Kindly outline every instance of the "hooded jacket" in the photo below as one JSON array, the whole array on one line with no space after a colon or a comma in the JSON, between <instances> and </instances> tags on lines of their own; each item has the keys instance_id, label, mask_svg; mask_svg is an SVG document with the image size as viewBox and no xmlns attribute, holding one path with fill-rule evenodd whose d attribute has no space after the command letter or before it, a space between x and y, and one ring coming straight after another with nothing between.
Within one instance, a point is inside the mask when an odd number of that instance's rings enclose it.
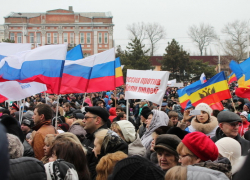
<instances>
[{"instance_id":1,"label":"hooded jacket","mask_svg":"<svg viewBox=\"0 0 250 180\"><path fill-rule=\"evenodd\" d=\"M250 142L240 137L239 133L234 139L240 143L241 147L241 152L242 156L246 156L248 153L249 148L250 150ZM216 133L216 135L210 139L214 140L213 141L213 142L217 142L220 139L224 137L227 137L220 128L217 128Z\"/></svg>"},{"instance_id":2,"label":"hooded jacket","mask_svg":"<svg viewBox=\"0 0 250 180\"><path fill-rule=\"evenodd\" d=\"M84 122L83 124L82 120L78 120L74 122L73 123L70 127L68 131L69 132L70 132L76 135L80 141L81 142L84 140L85 136L87 133L85 129L84 128Z\"/></svg>"},{"instance_id":3,"label":"hooded jacket","mask_svg":"<svg viewBox=\"0 0 250 180\"><path fill-rule=\"evenodd\" d=\"M148 148L151 144L152 138L151 134L155 131L153 130L157 129L159 127L164 126L168 126L169 118L167 114L165 112L157 110L152 110L153 114L153 117L149 126L144 134L141 138L142 143L145 148L148 149Z\"/></svg>"},{"instance_id":4,"label":"hooded jacket","mask_svg":"<svg viewBox=\"0 0 250 180\"><path fill-rule=\"evenodd\" d=\"M197 166L188 165L187 168L187 180L201 180L199 179L206 180L229 180L229 178L223 173L219 171Z\"/></svg>"},{"instance_id":5,"label":"hooded jacket","mask_svg":"<svg viewBox=\"0 0 250 180\"><path fill-rule=\"evenodd\" d=\"M138 133L137 135L136 133L136 138L133 142L128 145L128 156L138 155L144 157L146 156L146 150L144 146L143 146Z\"/></svg>"},{"instance_id":6,"label":"hooded jacket","mask_svg":"<svg viewBox=\"0 0 250 180\"><path fill-rule=\"evenodd\" d=\"M212 137L215 136L216 130L218 127L218 122L216 117L212 116L211 115L210 120L208 123L199 123L196 119L196 117L192 119L191 124L188 128L189 133L190 132L193 132L198 131L203 133L207 135L208 136Z\"/></svg>"}]
</instances>

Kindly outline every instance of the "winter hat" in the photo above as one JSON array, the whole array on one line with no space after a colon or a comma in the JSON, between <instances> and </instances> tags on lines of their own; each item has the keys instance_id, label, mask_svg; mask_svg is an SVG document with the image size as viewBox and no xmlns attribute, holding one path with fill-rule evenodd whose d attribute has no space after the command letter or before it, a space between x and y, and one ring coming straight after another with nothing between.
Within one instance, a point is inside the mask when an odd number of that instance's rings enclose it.
<instances>
[{"instance_id":1,"label":"winter hat","mask_svg":"<svg viewBox=\"0 0 250 180\"><path fill-rule=\"evenodd\" d=\"M44 165L47 176L47 180L55 180L59 179L68 180L79 180L78 175L74 165L65 161L61 159L57 159L56 161L52 162L50 162Z\"/></svg>"},{"instance_id":2,"label":"winter hat","mask_svg":"<svg viewBox=\"0 0 250 180\"><path fill-rule=\"evenodd\" d=\"M183 144L192 152L199 158L203 161L213 160L211 161L213 161L217 159L219 154L218 149L213 141L203 133L199 132L194 132L187 134L182 141Z\"/></svg>"},{"instance_id":3,"label":"winter hat","mask_svg":"<svg viewBox=\"0 0 250 180\"><path fill-rule=\"evenodd\" d=\"M199 110L204 111L208 113L209 117L211 117L212 113L212 109L205 103L202 103L198 104L195 108L195 110Z\"/></svg>"},{"instance_id":4,"label":"winter hat","mask_svg":"<svg viewBox=\"0 0 250 180\"><path fill-rule=\"evenodd\" d=\"M250 111L250 103L245 103L245 104L248 108Z\"/></svg>"},{"instance_id":5,"label":"winter hat","mask_svg":"<svg viewBox=\"0 0 250 180\"><path fill-rule=\"evenodd\" d=\"M69 125L66 123L60 123L62 124L58 124L58 128L59 127L65 132L67 132L69 129Z\"/></svg>"},{"instance_id":6,"label":"winter hat","mask_svg":"<svg viewBox=\"0 0 250 180\"><path fill-rule=\"evenodd\" d=\"M101 117L104 122L107 122L109 117L109 115L108 111L98 106L93 106L95 107L85 107L85 111L88 112L89 112L98 116Z\"/></svg>"},{"instance_id":7,"label":"winter hat","mask_svg":"<svg viewBox=\"0 0 250 180\"><path fill-rule=\"evenodd\" d=\"M119 125L123 135L126 141L126 142L130 143L134 142L134 141L136 138L136 134L134 125L130 122L126 120L122 120L115 122Z\"/></svg>"},{"instance_id":8,"label":"winter hat","mask_svg":"<svg viewBox=\"0 0 250 180\"><path fill-rule=\"evenodd\" d=\"M244 116L247 120L248 118L248 113L245 111L244 111L240 114L240 116Z\"/></svg>"},{"instance_id":9,"label":"winter hat","mask_svg":"<svg viewBox=\"0 0 250 180\"><path fill-rule=\"evenodd\" d=\"M23 142L25 138L20 126L19 122L13 117L11 116L7 116L3 118L2 117L1 123L5 126L7 133L9 133L17 136L18 138L19 136L20 141Z\"/></svg>"},{"instance_id":10,"label":"winter hat","mask_svg":"<svg viewBox=\"0 0 250 180\"><path fill-rule=\"evenodd\" d=\"M177 150L176 152L177 147L181 141L181 140L178 136L171 134L162 134L164 135L159 135L156 140L154 149L157 153L157 149L163 149L169 152L177 157L178 157L178 155Z\"/></svg>"},{"instance_id":11,"label":"winter hat","mask_svg":"<svg viewBox=\"0 0 250 180\"><path fill-rule=\"evenodd\" d=\"M232 172L234 175L235 170L234 165L238 162L240 157L241 157L241 146L239 142L232 138L228 137L223 137L225 138L222 138L215 143L219 151L219 155L220 154L224 157L228 158L230 160L232 167Z\"/></svg>"},{"instance_id":12,"label":"winter hat","mask_svg":"<svg viewBox=\"0 0 250 180\"><path fill-rule=\"evenodd\" d=\"M170 128L167 132L167 134L173 134L177 136L181 139L183 139L185 136L186 134L187 136L188 132L181 129L182 128L177 127L174 127Z\"/></svg>"},{"instance_id":13,"label":"winter hat","mask_svg":"<svg viewBox=\"0 0 250 180\"><path fill-rule=\"evenodd\" d=\"M124 159L118 162L115 166L113 172L109 177L108 180L150 180L155 179L160 180L164 180L164 177L165 173L158 167L152 162L140 156L136 155Z\"/></svg>"},{"instance_id":14,"label":"winter hat","mask_svg":"<svg viewBox=\"0 0 250 180\"><path fill-rule=\"evenodd\" d=\"M233 122L242 122L241 118L240 117L240 116L233 112L229 111L222 111L218 114L217 118L219 123L226 122L230 123Z\"/></svg>"},{"instance_id":15,"label":"winter hat","mask_svg":"<svg viewBox=\"0 0 250 180\"><path fill-rule=\"evenodd\" d=\"M7 136L9 144L8 146L10 159L13 159L18 158L23 156L24 150L23 144L21 142L18 137L12 134L7 133Z\"/></svg>"},{"instance_id":16,"label":"winter hat","mask_svg":"<svg viewBox=\"0 0 250 180\"><path fill-rule=\"evenodd\" d=\"M142 108L141 114L146 120L151 112L150 108L146 106Z\"/></svg>"},{"instance_id":17,"label":"winter hat","mask_svg":"<svg viewBox=\"0 0 250 180\"><path fill-rule=\"evenodd\" d=\"M34 115L34 112L29 110L27 112L23 114L23 119L33 120L32 116Z\"/></svg>"},{"instance_id":18,"label":"winter hat","mask_svg":"<svg viewBox=\"0 0 250 180\"><path fill-rule=\"evenodd\" d=\"M34 126L34 121L29 119L23 119L22 124L23 124L31 128Z\"/></svg>"}]
</instances>

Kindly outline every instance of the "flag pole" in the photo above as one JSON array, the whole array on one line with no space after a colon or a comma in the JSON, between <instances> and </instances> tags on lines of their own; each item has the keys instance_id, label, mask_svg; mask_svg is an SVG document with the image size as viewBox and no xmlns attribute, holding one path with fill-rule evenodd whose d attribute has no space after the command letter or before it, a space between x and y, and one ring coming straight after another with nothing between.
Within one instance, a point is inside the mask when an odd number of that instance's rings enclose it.
<instances>
[{"instance_id":1,"label":"flag pole","mask_svg":"<svg viewBox=\"0 0 250 180\"><path fill-rule=\"evenodd\" d=\"M88 93L85 92L82 104L82 108L84 105L85 100L86 98L86 94Z\"/></svg>"},{"instance_id":2,"label":"flag pole","mask_svg":"<svg viewBox=\"0 0 250 180\"><path fill-rule=\"evenodd\" d=\"M129 99L127 99L126 104L126 108L127 120L129 120L129 101L128 103Z\"/></svg>"},{"instance_id":3,"label":"flag pole","mask_svg":"<svg viewBox=\"0 0 250 180\"><path fill-rule=\"evenodd\" d=\"M25 104L25 99L24 97L23 109L22 113L21 114L21 120L23 116L24 111L23 113Z\"/></svg>"},{"instance_id":4,"label":"flag pole","mask_svg":"<svg viewBox=\"0 0 250 180\"><path fill-rule=\"evenodd\" d=\"M55 122L56 120L55 125L56 131L57 129L57 124L58 112L59 100L59 96L58 94L57 100L57 104L56 113L56 117Z\"/></svg>"},{"instance_id":5,"label":"flag pole","mask_svg":"<svg viewBox=\"0 0 250 180\"><path fill-rule=\"evenodd\" d=\"M19 121L21 125L21 109L22 111L21 104L21 100L17 102L19 102Z\"/></svg>"},{"instance_id":6,"label":"flag pole","mask_svg":"<svg viewBox=\"0 0 250 180\"><path fill-rule=\"evenodd\" d=\"M236 111L236 110L232 97L231 98L232 103L235 113Z\"/></svg>"},{"instance_id":7,"label":"flag pole","mask_svg":"<svg viewBox=\"0 0 250 180\"><path fill-rule=\"evenodd\" d=\"M44 91L45 95L45 101L47 105L47 95L46 91Z\"/></svg>"},{"instance_id":8,"label":"flag pole","mask_svg":"<svg viewBox=\"0 0 250 180\"><path fill-rule=\"evenodd\" d=\"M117 93L116 95L116 89L115 92L115 108L116 106L116 100L117 96L116 98Z\"/></svg>"}]
</instances>

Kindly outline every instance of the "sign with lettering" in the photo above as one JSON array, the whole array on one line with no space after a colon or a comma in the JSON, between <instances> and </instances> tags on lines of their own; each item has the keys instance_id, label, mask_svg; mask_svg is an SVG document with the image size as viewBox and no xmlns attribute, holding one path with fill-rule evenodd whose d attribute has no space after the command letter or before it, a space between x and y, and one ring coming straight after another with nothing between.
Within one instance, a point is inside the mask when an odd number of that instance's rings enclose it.
<instances>
[{"instance_id":1,"label":"sign with lettering","mask_svg":"<svg viewBox=\"0 0 250 180\"><path fill-rule=\"evenodd\" d=\"M126 84L125 99L146 99L153 102L157 104L161 103L166 90L167 85L169 77L169 72L167 71L156 71L136 70L132 70L128 69L127 72Z\"/></svg>"}]
</instances>

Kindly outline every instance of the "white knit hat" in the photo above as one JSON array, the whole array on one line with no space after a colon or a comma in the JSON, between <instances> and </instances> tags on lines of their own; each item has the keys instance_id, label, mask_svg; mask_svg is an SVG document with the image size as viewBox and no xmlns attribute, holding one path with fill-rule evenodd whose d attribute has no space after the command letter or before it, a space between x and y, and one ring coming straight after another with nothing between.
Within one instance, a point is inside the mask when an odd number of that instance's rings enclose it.
<instances>
[{"instance_id":1,"label":"white knit hat","mask_svg":"<svg viewBox=\"0 0 250 180\"><path fill-rule=\"evenodd\" d=\"M198 104L195 108L195 110L199 110L204 111L208 113L209 117L211 117L212 113L212 109L205 103L202 103Z\"/></svg>"},{"instance_id":2,"label":"white knit hat","mask_svg":"<svg viewBox=\"0 0 250 180\"><path fill-rule=\"evenodd\" d=\"M131 143L136 139L136 135L135 128L133 124L127 120L121 120L116 122L120 127L123 135L126 141Z\"/></svg>"},{"instance_id":3,"label":"white knit hat","mask_svg":"<svg viewBox=\"0 0 250 180\"><path fill-rule=\"evenodd\" d=\"M232 167L232 172L234 175L235 171L235 166L238 162L240 157L241 157L241 146L239 142L232 138L228 137L223 137L225 138L222 138L215 143L219 151L219 155L220 154L224 157L228 158L230 160Z\"/></svg>"},{"instance_id":4,"label":"white knit hat","mask_svg":"<svg viewBox=\"0 0 250 180\"><path fill-rule=\"evenodd\" d=\"M244 116L247 120L248 118L248 113L245 111L244 111L240 114L240 116Z\"/></svg>"}]
</instances>

